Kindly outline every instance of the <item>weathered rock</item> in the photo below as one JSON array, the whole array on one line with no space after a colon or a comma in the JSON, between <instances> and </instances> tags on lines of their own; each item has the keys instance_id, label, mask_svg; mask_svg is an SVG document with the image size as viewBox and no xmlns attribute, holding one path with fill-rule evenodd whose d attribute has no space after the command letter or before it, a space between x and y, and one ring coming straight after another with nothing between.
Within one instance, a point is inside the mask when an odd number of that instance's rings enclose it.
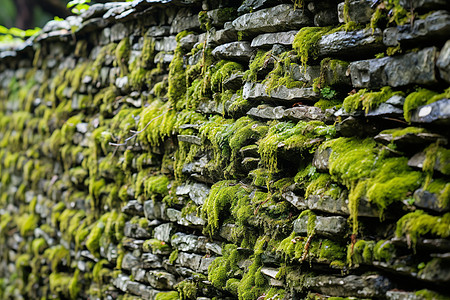
<instances>
[{"instance_id":1,"label":"weathered rock","mask_svg":"<svg viewBox=\"0 0 450 300\"><path fill-rule=\"evenodd\" d=\"M346 228L347 220L344 218L339 216L325 217L320 216L316 216L314 231L316 233L314 234L326 236L332 238L338 238L343 236L346 232L347 226ZM295 232L302 235L306 235L308 233L307 229L308 225L308 215L304 215L304 216L295 220L293 224Z\"/></svg>"},{"instance_id":2,"label":"weathered rock","mask_svg":"<svg viewBox=\"0 0 450 300\"><path fill-rule=\"evenodd\" d=\"M350 275L345 277L325 276L307 277L305 279L304 286L311 288L311 289L330 296L351 297L367 297L372 298L384 296L387 291L392 288L392 282L387 278L380 275L370 275L362 276Z\"/></svg>"},{"instance_id":3,"label":"weathered rock","mask_svg":"<svg viewBox=\"0 0 450 300\"><path fill-rule=\"evenodd\" d=\"M126 253L123 258L121 268L127 270L131 270L136 267L140 265L140 262L138 258L129 253Z\"/></svg>"},{"instance_id":4,"label":"weathered rock","mask_svg":"<svg viewBox=\"0 0 450 300\"><path fill-rule=\"evenodd\" d=\"M430 124L437 125L443 125L448 126L450 123L450 99L443 99L433 103L419 107L418 109L414 111L411 117L411 122L416 123Z\"/></svg>"},{"instance_id":5,"label":"weathered rock","mask_svg":"<svg viewBox=\"0 0 450 300\"><path fill-rule=\"evenodd\" d=\"M383 44L382 32L378 28L373 31L370 29L366 29L355 31L340 31L323 36L318 42L317 46L318 48L318 56L333 56L348 57L361 55L370 56L382 51L385 47Z\"/></svg>"},{"instance_id":6,"label":"weathered rock","mask_svg":"<svg viewBox=\"0 0 450 300\"><path fill-rule=\"evenodd\" d=\"M209 193L210 189L207 185L200 183L187 183L177 187L176 192L177 195L182 196L189 196L189 198L195 202L195 204L199 205L203 205L203 204L207 197Z\"/></svg>"},{"instance_id":7,"label":"weathered rock","mask_svg":"<svg viewBox=\"0 0 450 300\"><path fill-rule=\"evenodd\" d=\"M445 283L450 281L450 265L449 260L446 260L438 258L435 258L426 264L425 268L420 271L418 275L419 279L431 282L440 283Z\"/></svg>"},{"instance_id":8,"label":"weathered rock","mask_svg":"<svg viewBox=\"0 0 450 300\"><path fill-rule=\"evenodd\" d=\"M162 39L158 40L155 41L155 50L158 51L162 51L169 52L174 51L177 45L177 43L175 37L176 36L171 36L167 37L163 37Z\"/></svg>"},{"instance_id":9,"label":"weathered rock","mask_svg":"<svg viewBox=\"0 0 450 300\"><path fill-rule=\"evenodd\" d=\"M144 202L144 214L146 218L150 220L157 219L165 219L165 204L156 202L156 204L153 200L149 200Z\"/></svg>"},{"instance_id":10,"label":"weathered rock","mask_svg":"<svg viewBox=\"0 0 450 300\"><path fill-rule=\"evenodd\" d=\"M327 10L318 11L314 16L314 25L319 27L323 27L337 24L339 20L338 15L336 11L332 9L325 9Z\"/></svg>"},{"instance_id":11,"label":"weathered rock","mask_svg":"<svg viewBox=\"0 0 450 300\"><path fill-rule=\"evenodd\" d=\"M184 30L191 30L200 28L200 24L198 19L198 15L196 14L193 15L188 8L183 8L178 10L178 12L176 16L173 20L171 24L170 33L172 34L176 34Z\"/></svg>"},{"instance_id":12,"label":"weathered rock","mask_svg":"<svg viewBox=\"0 0 450 300\"><path fill-rule=\"evenodd\" d=\"M178 256L176 260L176 264L178 264L184 267L186 267L196 271L199 269L202 258L202 256L200 255L189 253L183 252L179 252Z\"/></svg>"},{"instance_id":13,"label":"weathered rock","mask_svg":"<svg viewBox=\"0 0 450 300\"><path fill-rule=\"evenodd\" d=\"M407 9L411 9L412 8L416 10L422 11L431 10L443 9L448 8L448 2L445 0L400 0L399 3L401 6Z\"/></svg>"},{"instance_id":14,"label":"weathered rock","mask_svg":"<svg viewBox=\"0 0 450 300\"><path fill-rule=\"evenodd\" d=\"M214 28L209 31L208 41L208 45L215 46L228 43L237 41L238 40L238 36L237 31L233 28L229 28L225 29L217 30Z\"/></svg>"},{"instance_id":15,"label":"weathered rock","mask_svg":"<svg viewBox=\"0 0 450 300\"><path fill-rule=\"evenodd\" d=\"M141 267L144 269L157 269L162 267L162 263L161 258L157 255L150 253L143 253L141 256Z\"/></svg>"},{"instance_id":16,"label":"weathered rock","mask_svg":"<svg viewBox=\"0 0 450 300\"><path fill-rule=\"evenodd\" d=\"M240 89L243 83L243 74L241 73L235 73L231 75L223 81L223 89L226 90L236 90Z\"/></svg>"},{"instance_id":17,"label":"weathered rock","mask_svg":"<svg viewBox=\"0 0 450 300\"><path fill-rule=\"evenodd\" d=\"M125 224L124 231L124 235L128 237L139 239L144 239L149 238L152 236L151 235L146 229L139 226L139 224L134 224L130 222L126 222Z\"/></svg>"},{"instance_id":18,"label":"weathered rock","mask_svg":"<svg viewBox=\"0 0 450 300\"><path fill-rule=\"evenodd\" d=\"M128 202L127 203L126 205L122 207L122 212L123 212L129 215L135 215L144 216L144 209L141 203L140 203L136 200L132 200Z\"/></svg>"},{"instance_id":19,"label":"weathered rock","mask_svg":"<svg viewBox=\"0 0 450 300\"><path fill-rule=\"evenodd\" d=\"M220 59L233 60L243 62L248 62L253 54L253 50L248 42L231 42L233 43L224 44L217 47L212 51L212 55Z\"/></svg>"},{"instance_id":20,"label":"weathered rock","mask_svg":"<svg viewBox=\"0 0 450 300\"><path fill-rule=\"evenodd\" d=\"M449 175L448 172L448 167L450 163L449 159L447 155L442 155L438 149L438 152L436 153L436 157L433 169L436 171L440 172L442 174ZM416 168L422 170L424 163L426 159L426 154L423 152L419 152L409 159L408 164L408 166ZM447 149L446 152L450 152Z\"/></svg>"},{"instance_id":21,"label":"weathered rock","mask_svg":"<svg viewBox=\"0 0 450 300\"><path fill-rule=\"evenodd\" d=\"M441 51L437 61L436 64L439 70L440 77L449 83L450 83L450 40L448 40L445 44Z\"/></svg>"},{"instance_id":22,"label":"weathered rock","mask_svg":"<svg viewBox=\"0 0 450 300\"><path fill-rule=\"evenodd\" d=\"M335 119L332 113L325 113L318 107L303 105L299 105L292 108L286 109L284 112L284 117L292 120L299 121L307 121L305 122L314 121L321 121L325 123L333 123Z\"/></svg>"},{"instance_id":23,"label":"weathered rock","mask_svg":"<svg viewBox=\"0 0 450 300\"><path fill-rule=\"evenodd\" d=\"M199 36L195 34L190 34L180 39L180 46L187 51L190 51L193 47L198 41L199 40Z\"/></svg>"},{"instance_id":24,"label":"weathered rock","mask_svg":"<svg viewBox=\"0 0 450 300\"><path fill-rule=\"evenodd\" d=\"M190 143L191 144L202 145L202 140L200 137L193 135L177 135L177 137L178 141Z\"/></svg>"},{"instance_id":25,"label":"weathered rock","mask_svg":"<svg viewBox=\"0 0 450 300\"><path fill-rule=\"evenodd\" d=\"M379 117L383 116L396 117L401 117L403 114L403 109L394 106L386 103L381 103L377 108L370 110L366 113L366 116L371 117Z\"/></svg>"},{"instance_id":26,"label":"weathered rock","mask_svg":"<svg viewBox=\"0 0 450 300\"><path fill-rule=\"evenodd\" d=\"M374 137L375 140L385 145L389 145L390 143L394 143L398 149L403 151L410 150L414 150L420 147L437 141L438 140L443 144L447 144L447 140L441 135L433 133L407 133L403 135L394 137L393 134L381 133ZM423 157L420 161L414 162L414 164L412 160L410 165L418 167L418 164L422 164L425 157Z\"/></svg>"},{"instance_id":27,"label":"weathered rock","mask_svg":"<svg viewBox=\"0 0 450 300\"><path fill-rule=\"evenodd\" d=\"M220 9L215 9L207 11L207 16L210 21L212 26L220 27L222 26L228 21L232 20L235 15L236 11L234 8L228 8L224 10L223 8L218 8Z\"/></svg>"},{"instance_id":28,"label":"weathered rock","mask_svg":"<svg viewBox=\"0 0 450 300\"><path fill-rule=\"evenodd\" d=\"M344 13L345 2L339 3L337 8L338 10L338 17L340 23L348 22L352 21L358 23L367 23L371 20L372 14L376 11L372 6L373 2L369 0L351 0L353 1L348 1L348 5L347 9L348 13L346 17Z\"/></svg>"},{"instance_id":29,"label":"weathered rock","mask_svg":"<svg viewBox=\"0 0 450 300\"><path fill-rule=\"evenodd\" d=\"M293 5L281 4L280 5L270 8L257 11L252 13L248 13L237 18L232 23L233 27L238 31L242 31L248 34L252 34L276 32L286 31L300 28L312 24L312 19L306 10L298 9L294 10Z\"/></svg>"},{"instance_id":30,"label":"weathered rock","mask_svg":"<svg viewBox=\"0 0 450 300\"><path fill-rule=\"evenodd\" d=\"M284 116L285 110L283 106L271 107L272 106L263 105L259 105L261 106L251 108L247 113L247 115L248 115L259 118L266 119L275 120L282 119Z\"/></svg>"},{"instance_id":31,"label":"weathered rock","mask_svg":"<svg viewBox=\"0 0 450 300\"><path fill-rule=\"evenodd\" d=\"M265 48L269 49L270 48L275 44L279 44L289 46L291 46L297 33L296 29L294 31L271 33L269 33L261 34L254 38L251 43L251 47L261 48Z\"/></svg>"},{"instance_id":32,"label":"weathered rock","mask_svg":"<svg viewBox=\"0 0 450 300\"><path fill-rule=\"evenodd\" d=\"M152 26L147 30L145 34L146 36L157 37L166 36L170 34L170 26Z\"/></svg>"},{"instance_id":33,"label":"weathered rock","mask_svg":"<svg viewBox=\"0 0 450 300\"><path fill-rule=\"evenodd\" d=\"M421 188L421 189L416 190L414 193L414 205L420 208L422 208L436 211L441 213L449 210L449 206L447 205L443 206L441 202L440 200L439 202L437 195Z\"/></svg>"},{"instance_id":34,"label":"weathered rock","mask_svg":"<svg viewBox=\"0 0 450 300\"><path fill-rule=\"evenodd\" d=\"M149 284L154 288L164 290L169 290L173 289L173 287L177 282L176 277L173 275L169 273L162 271L157 271L151 270L147 272L147 279Z\"/></svg>"},{"instance_id":35,"label":"weathered rock","mask_svg":"<svg viewBox=\"0 0 450 300\"><path fill-rule=\"evenodd\" d=\"M450 29L450 14L445 11L438 11L431 14L424 19L419 19L414 21L413 26L410 24L406 24L401 26L388 28L383 32L383 41L386 46L395 47L401 43L403 45L415 45L418 43L440 40L444 40L448 38L448 33Z\"/></svg>"},{"instance_id":36,"label":"weathered rock","mask_svg":"<svg viewBox=\"0 0 450 300\"><path fill-rule=\"evenodd\" d=\"M206 237L192 235L186 234L179 232L178 232L172 237L171 242L172 246L181 251L188 252L204 252L206 249Z\"/></svg>"},{"instance_id":37,"label":"weathered rock","mask_svg":"<svg viewBox=\"0 0 450 300\"><path fill-rule=\"evenodd\" d=\"M127 27L122 23L117 23L112 26L110 30L110 42L117 42L123 39L129 35L129 31Z\"/></svg>"},{"instance_id":38,"label":"weathered rock","mask_svg":"<svg viewBox=\"0 0 450 300\"><path fill-rule=\"evenodd\" d=\"M379 88L388 85L394 87L399 87L414 84L432 84L437 82L434 62L436 58L436 48L426 48L416 53L409 53L402 56L394 57L386 57L378 59L373 59L354 62L350 64L350 72L352 80L352 84L356 87L365 88Z\"/></svg>"},{"instance_id":39,"label":"weathered rock","mask_svg":"<svg viewBox=\"0 0 450 300\"><path fill-rule=\"evenodd\" d=\"M243 98L249 100L256 101L260 100L269 101L289 102L293 103L304 100L316 100L319 96L318 92L313 91L313 88L292 88L290 89L284 86L281 86L271 91L269 95L266 91L266 86L259 83L254 83L248 82L244 84L243 93Z\"/></svg>"},{"instance_id":40,"label":"weathered rock","mask_svg":"<svg viewBox=\"0 0 450 300\"><path fill-rule=\"evenodd\" d=\"M208 274L208 268L215 259L217 257L202 257L200 263L198 270L198 272L205 274L205 275Z\"/></svg>"},{"instance_id":41,"label":"weathered rock","mask_svg":"<svg viewBox=\"0 0 450 300\"><path fill-rule=\"evenodd\" d=\"M125 292L127 291L127 287L129 283L131 281L128 276L122 275L124 274L119 274L117 277L112 280L113 285L122 291Z\"/></svg>"},{"instance_id":42,"label":"weathered rock","mask_svg":"<svg viewBox=\"0 0 450 300\"><path fill-rule=\"evenodd\" d=\"M193 214L188 214L184 217L182 217L182 212L172 208L168 208L166 211L167 218L172 222L175 222L180 225L190 227L195 227L202 226L206 223L203 219L198 217Z\"/></svg>"},{"instance_id":43,"label":"weathered rock","mask_svg":"<svg viewBox=\"0 0 450 300\"><path fill-rule=\"evenodd\" d=\"M329 168L328 164L329 160L332 150L331 148L327 148L322 151L315 151L313 159L312 164L318 171L327 172Z\"/></svg>"},{"instance_id":44,"label":"weathered rock","mask_svg":"<svg viewBox=\"0 0 450 300\"><path fill-rule=\"evenodd\" d=\"M154 228L154 238L158 239L158 240L166 242L170 242L171 233L174 228L172 227L174 227L172 223L164 223L166 224L162 224Z\"/></svg>"},{"instance_id":45,"label":"weathered rock","mask_svg":"<svg viewBox=\"0 0 450 300\"><path fill-rule=\"evenodd\" d=\"M307 201L302 197L297 195L292 191L287 191L282 193L282 198L289 202L290 203L299 210L304 210L308 208L307 203Z\"/></svg>"},{"instance_id":46,"label":"weathered rock","mask_svg":"<svg viewBox=\"0 0 450 300\"><path fill-rule=\"evenodd\" d=\"M304 67L304 66L298 64L292 63L290 66L290 71L291 75L294 80L301 81L312 85L313 84L313 80L319 77L320 75L320 66L308 66Z\"/></svg>"}]
</instances>

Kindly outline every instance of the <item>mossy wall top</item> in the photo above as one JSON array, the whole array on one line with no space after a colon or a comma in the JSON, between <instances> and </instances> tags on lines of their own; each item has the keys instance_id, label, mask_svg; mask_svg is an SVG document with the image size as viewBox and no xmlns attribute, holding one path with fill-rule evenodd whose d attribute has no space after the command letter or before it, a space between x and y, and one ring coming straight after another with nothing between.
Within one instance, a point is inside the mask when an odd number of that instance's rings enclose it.
<instances>
[{"instance_id":1,"label":"mossy wall top","mask_svg":"<svg viewBox=\"0 0 450 300\"><path fill-rule=\"evenodd\" d=\"M137 0L133 2L96 4L79 16L49 22L38 35L15 47L1 46L0 65L0 299L382 299L448 299L450 277L450 152L448 144L450 129L450 18L447 0L392 0L300 1L281 0L161 1Z\"/></svg>"}]
</instances>

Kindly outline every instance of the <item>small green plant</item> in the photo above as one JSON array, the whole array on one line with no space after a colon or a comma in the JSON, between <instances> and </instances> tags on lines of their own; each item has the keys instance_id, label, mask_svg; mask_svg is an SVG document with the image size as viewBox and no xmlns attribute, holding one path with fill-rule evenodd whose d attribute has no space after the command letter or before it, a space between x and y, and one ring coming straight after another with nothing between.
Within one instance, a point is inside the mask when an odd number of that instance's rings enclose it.
<instances>
[{"instance_id":1,"label":"small green plant","mask_svg":"<svg viewBox=\"0 0 450 300\"><path fill-rule=\"evenodd\" d=\"M67 8L71 8L72 13L76 14L80 14L85 11L89 8L89 4L87 4L91 2L91 0L72 0L67 4Z\"/></svg>"},{"instance_id":2,"label":"small green plant","mask_svg":"<svg viewBox=\"0 0 450 300\"><path fill-rule=\"evenodd\" d=\"M321 93L322 97L329 100L333 99L336 95L336 91L332 89L329 87L325 87L321 89Z\"/></svg>"}]
</instances>

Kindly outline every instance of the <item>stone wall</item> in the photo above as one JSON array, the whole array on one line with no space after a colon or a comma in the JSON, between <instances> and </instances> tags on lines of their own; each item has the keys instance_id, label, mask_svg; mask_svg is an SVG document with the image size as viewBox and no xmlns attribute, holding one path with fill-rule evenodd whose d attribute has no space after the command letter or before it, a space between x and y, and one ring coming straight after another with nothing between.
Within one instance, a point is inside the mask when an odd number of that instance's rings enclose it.
<instances>
[{"instance_id":1,"label":"stone wall","mask_svg":"<svg viewBox=\"0 0 450 300\"><path fill-rule=\"evenodd\" d=\"M213 1L137 0L133 2L96 4L82 15L48 23L41 33L21 45L0 51L0 299L327 299L448 299L450 277L450 152L447 148L450 130L450 14L446 0L400 0L301 1L277 0Z\"/></svg>"}]
</instances>

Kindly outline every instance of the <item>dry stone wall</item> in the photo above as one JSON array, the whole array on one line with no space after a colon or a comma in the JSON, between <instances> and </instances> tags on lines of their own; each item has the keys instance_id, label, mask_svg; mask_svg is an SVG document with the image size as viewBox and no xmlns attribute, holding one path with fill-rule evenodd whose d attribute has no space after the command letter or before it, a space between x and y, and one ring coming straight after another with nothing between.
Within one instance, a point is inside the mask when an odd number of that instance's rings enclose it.
<instances>
[{"instance_id":1,"label":"dry stone wall","mask_svg":"<svg viewBox=\"0 0 450 300\"><path fill-rule=\"evenodd\" d=\"M48 23L38 35L15 47L3 47L0 56L0 299L177 299L448 299L450 276L450 152L448 145L450 122L450 11L446 0L393 0L299 1L277 0L213 1L139 0L93 5L82 15Z\"/></svg>"}]
</instances>

